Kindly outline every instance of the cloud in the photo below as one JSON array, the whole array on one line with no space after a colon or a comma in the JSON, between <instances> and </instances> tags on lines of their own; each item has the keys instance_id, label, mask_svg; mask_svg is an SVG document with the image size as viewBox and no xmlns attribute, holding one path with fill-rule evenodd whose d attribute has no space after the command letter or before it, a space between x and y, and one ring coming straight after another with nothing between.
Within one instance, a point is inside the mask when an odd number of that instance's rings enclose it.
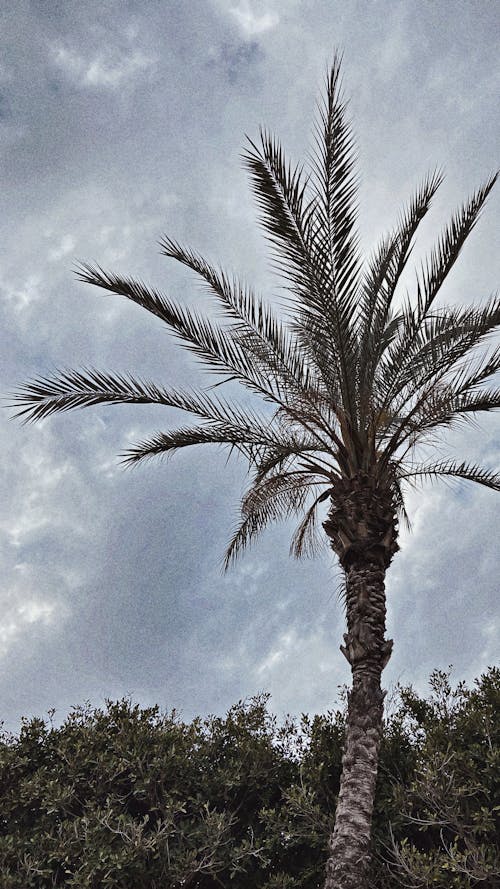
<instances>
[{"instance_id":1,"label":"cloud","mask_svg":"<svg viewBox=\"0 0 500 889\"><path fill-rule=\"evenodd\" d=\"M130 50L122 50L106 48L87 58L78 52L63 45L52 45L51 50L51 57L54 64L70 79L81 87L101 88L114 90L151 68L155 60L138 49Z\"/></svg>"},{"instance_id":2,"label":"cloud","mask_svg":"<svg viewBox=\"0 0 500 889\"><path fill-rule=\"evenodd\" d=\"M242 74L246 77L249 67L261 56L259 45L257 41L253 40L251 41L239 42L235 44L227 43L216 49L209 51L208 67L218 66L226 72L229 82L234 84Z\"/></svg>"},{"instance_id":3,"label":"cloud","mask_svg":"<svg viewBox=\"0 0 500 889\"><path fill-rule=\"evenodd\" d=\"M3 429L1 442L5 471L10 481L4 495L5 511L0 516L0 572L3 582L0 592L0 656L5 656L15 646L23 645L25 654L30 652L40 635L49 630L57 634L71 613L71 603L82 581L81 560L88 526L82 516L85 512L88 485L82 477L80 469L68 453L54 453L52 430L43 422L32 435L17 441L18 428ZM63 503L60 498L63 489L68 497ZM98 524L94 509L92 514Z\"/></svg>"},{"instance_id":4,"label":"cloud","mask_svg":"<svg viewBox=\"0 0 500 889\"><path fill-rule=\"evenodd\" d=\"M56 602L34 596L32 590L20 587L10 589L2 597L2 617L0 623L0 658L6 658L12 646L23 634L31 636L36 632L36 625L47 626L53 624L57 613L59 621L61 617L61 610L56 608ZM22 564L18 564L14 567L22 571L26 566Z\"/></svg>"},{"instance_id":5,"label":"cloud","mask_svg":"<svg viewBox=\"0 0 500 889\"><path fill-rule=\"evenodd\" d=\"M339 650L343 615L338 605L329 613L317 613L313 626L309 629L296 625L277 635L265 657L252 670L255 687L269 690L272 695L275 709L281 712L295 712L312 708L318 713L330 707L337 697L336 689L348 679L347 665Z\"/></svg>"},{"instance_id":6,"label":"cloud","mask_svg":"<svg viewBox=\"0 0 500 889\"><path fill-rule=\"evenodd\" d=\"M65 256L75 250L76 242L75 238L69 234L64 234L62 237L58 246L49 250L48 257L50 262L58 261Z\"/></svg>"},{"instance_id":7,"label":"cloud","mask_svg":"<svg viewBox=\"0 0 500 889\"><path fill-rule=\"evenodd\" d=\"M264 33L276 27L279 22L279 17L277 13L267 10L261 13L255 12L248 0L241 0L240 4L229 7L229 12L237 22L244 35L248 37L253 37Z\"/></svg>"},{"instance_id":8,"label":"cloud","mask_svg":"<svg viewBox=\"0 0 500 889\"><path fill-rule=\"evenodd\" d=\"M20 312L36 303L41 297L40 285L42 277L38 274L30 274L26 277L23 276L19 282L15 284L6 280L0 284L0 292L7 303L10 303L13 309L16 313Z\"/></svg>"},{"instance_id":9,"label":"cloud","mask_svg":"<svg viewBox=\"0 0 500 889\"><path fill-rule=\"evenodd\" d=\"M88 260L149 282L183 305L213 305L187 272L159 255L157 241L164 230L239 274L272 300L278 300L247 182L238 160L245 131L254 137L262 121L280 135L292 158L304 156L324 66L336 45L344 46L346 85L361 151L363 236L371 247L429 164L457 159L417 248L416 262L454 206L494 161L494 11L451 18L442 10L400 11L390 36L383 24L394 3L343 5L292 0L198 0L183 4L105 4L92 0L79 4L32 4L26 15L19 4L9 4L0 79L11 117L1 121L5 206L1 277L3 392L28 377L58 367L92 365L176 385L211 385L155 320L131 304L75 282L72 260ZM327 559L301 563L288 559L289 528L272 527L225 578L219 569L239 494L246 486L243 465L201 448L176 455L175 460L123 473L115 456L130 442L184 421L159 407L133 406L68 414L37 427L0 426L5 482L0 515L0 574L3 580L4 645L9 645L9 670L0 681L4 717L14 728L21 714L129 693L146 702L178 707L183 713L221 712L242 696L270 689L275 709L319 711L334 704L337 684L349 680L348 664L339 651L345 616L335 594L339 579ZM473 676L494 659L498 549L494 534L498 503L492 492L450 492L425 491L410 501L415 533L405 541L388 575L389 631L396 643L384 681L424 681L432 668L454 662L458 676ZM467 302L489 291L495 280L495 196L445 298ZM489 423L487 435L457 435L457 453L496 467L499 437ZM455 95L475 112L459 118L450 97Z\"/></svg>"}]
</instances>

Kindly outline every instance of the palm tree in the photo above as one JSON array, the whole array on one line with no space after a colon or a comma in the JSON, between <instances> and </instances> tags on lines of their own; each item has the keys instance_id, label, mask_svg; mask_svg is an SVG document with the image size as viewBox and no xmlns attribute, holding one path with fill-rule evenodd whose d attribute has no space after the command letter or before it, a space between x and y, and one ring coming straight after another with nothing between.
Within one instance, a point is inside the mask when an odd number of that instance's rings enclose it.
<instances>
[{"instance_id":1,"label":"palm tree","mask_svg":"<svg viewBox=\"0 0 500 889\"><path fill-rule=\"evenodd\" d=\"M287 162L277 140L262 130L259 144L249 143L244 156L260 211L260 221L272 246L276 268L287 281L287 319L283 319L244 285L167 236L161 240L162 252L200 275L226 315L223 323L202 317L141 282L86 264L78 268L80 280L129 299L158 317L221 382L236 381L264 402L258 411L215 395L212 388L193 392L161 386L132 377L93 370L67 371L33 379L15 393L18 414L34 422L57 412L104 403L151 403L176 407L198 418L195 424L160 433L136 444L123 456L128 464L197 444L218 444L240 453L247 460L252 481L241 503L241 521L228 545L226 567L270 521L301 515L290 549L297 556L314 551L319 531L318 507L324 502L329 512L321 525L344 573L347 628L341 648L352 670L342 777L324 889L362 889L367 885L370 855L370 835L383 711L381 674L391 655L392 641L385 639L385 574L398 547L398 520L405 516L404 494L410 484L438 477L464 479L500 491L500 475L466 462L426 456L438 433L500 406L500 389L487 384L500 368L500 348L482 348L500 321L500 297L494 296L481 307L436 307L436 298L476 221L496 178L492 177L454 215L416 275L414 297L399 295L401 278L410 256L417 230L442 180L439 171L428 175L401 214L395 228L382 239L367 262L361 262L357 230L357 183L355 150L340 79L341 59L334 57L316 129L316 145L309 174Z\"/></svg>"}]
</instances>

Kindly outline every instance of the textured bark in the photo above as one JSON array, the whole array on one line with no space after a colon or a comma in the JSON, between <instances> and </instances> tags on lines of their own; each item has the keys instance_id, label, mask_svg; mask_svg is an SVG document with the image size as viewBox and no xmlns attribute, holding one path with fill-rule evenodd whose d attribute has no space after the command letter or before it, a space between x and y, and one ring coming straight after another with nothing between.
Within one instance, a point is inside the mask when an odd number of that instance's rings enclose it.
<instances>
[{"instance_id":1,"label":"textured bark","mask_svg":"<svg viewBox=\"0 0 500 889\"><path fill-rule=\"evenodd\" d=\"M351 665L353 682L348 698L348 712L340 789L336 812L334 830L330 842L330 855L327 865L325 889L366 889L370 862L371 825L378 765L378 754L382 729L383 697L380 681L383 668L390 656L392 641L384 639L385 619L384 569L373 563L361 569L352 565L347 576L348 632L344 635L345 645L340 647Z\"/></svg>"},{"instance_id":2,"label":"textured bark","mask_svg":"<svg viewBox=\"0 0 500 889\"><path fill-rule=\"evenodd\" d=\"M339 795L326 872L325 889L366 889L370 864L371 827L382 725L384 693L381 688L381 673L390 657L393 641L385 639L385 572L397 548L397 524L391 490L364 476L344 480L333 493L330 513L324 526L346 575L346 595L347 629L341 649L352 669L352 688L349 694L345 746Z\"/></svg>"},{"instance_id":3,"label":"textured bark","mask_svg":"<svg viewBox=\"0 0 500 889\"><path fill-rule=\"evenodd\" d=\"M328 517L323 526L330 540L331 547L337 555L343 569L347 572L351 564L355 562L362 567L364 564L377 563L387 569L398 547L397 540L397 521L393 494L390 483L382 484L368 473L361 473L351 478L342 478L335 481L332 487L331 506Z\"/></svg>"}]
</instances>

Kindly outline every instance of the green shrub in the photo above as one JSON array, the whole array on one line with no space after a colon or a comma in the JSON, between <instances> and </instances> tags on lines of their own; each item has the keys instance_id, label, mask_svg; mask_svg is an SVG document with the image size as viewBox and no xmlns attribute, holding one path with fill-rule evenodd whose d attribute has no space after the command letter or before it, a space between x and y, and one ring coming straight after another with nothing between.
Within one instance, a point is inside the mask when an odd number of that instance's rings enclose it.
<instances>
[{"instance_id":1,"label":"green shrub","mask_svg":"<svg viewBox=\"0 0 500 889\"><path fill-rule=\"evenodd\" d=\"M127 889L212 889L223 886L246 889L320 889L326 852L339 784L344 723L342 711L280 723L269 713L266 695L234 706L224 718L196 719L188 723L155 707L143 709L125 699L97 710L88 706L75 708L59 728L42 719L25 720L18 736L4 734L0 739L0 869L2 889L53 889L57 887ZM399 688L385 724L374 825L374 860L372 880L373 889L475 887L490 889L499 885L499 737L500 671L491 668L470 690L462 684L452 690L447 674L436 672L431 676L432 697L426 702L410 688Z\"/></svg>"}]
</instances>

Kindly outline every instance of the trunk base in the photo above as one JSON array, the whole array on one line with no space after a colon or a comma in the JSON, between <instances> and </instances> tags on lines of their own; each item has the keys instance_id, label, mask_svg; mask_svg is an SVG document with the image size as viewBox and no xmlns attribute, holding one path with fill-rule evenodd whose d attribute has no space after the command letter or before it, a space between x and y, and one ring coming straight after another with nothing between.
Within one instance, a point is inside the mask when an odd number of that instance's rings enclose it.
<instances>
[{"instance_id":1,"label":"trunk base","mask_svg":"<svg viewBox=\"0 0 500 889\"><path fill-rule=\"evenodd\" d=\"M384 692L380 688L380 671L358 670L353 677L353 687L349 695L348 721L345 752L343 757L341 786L337 806L334 831L330 843L330 857L328 861L324 889L364 889L367 885L371 856L371 824L377 774L379 745L381 740Z\"/></svg>"}]
</instances>

